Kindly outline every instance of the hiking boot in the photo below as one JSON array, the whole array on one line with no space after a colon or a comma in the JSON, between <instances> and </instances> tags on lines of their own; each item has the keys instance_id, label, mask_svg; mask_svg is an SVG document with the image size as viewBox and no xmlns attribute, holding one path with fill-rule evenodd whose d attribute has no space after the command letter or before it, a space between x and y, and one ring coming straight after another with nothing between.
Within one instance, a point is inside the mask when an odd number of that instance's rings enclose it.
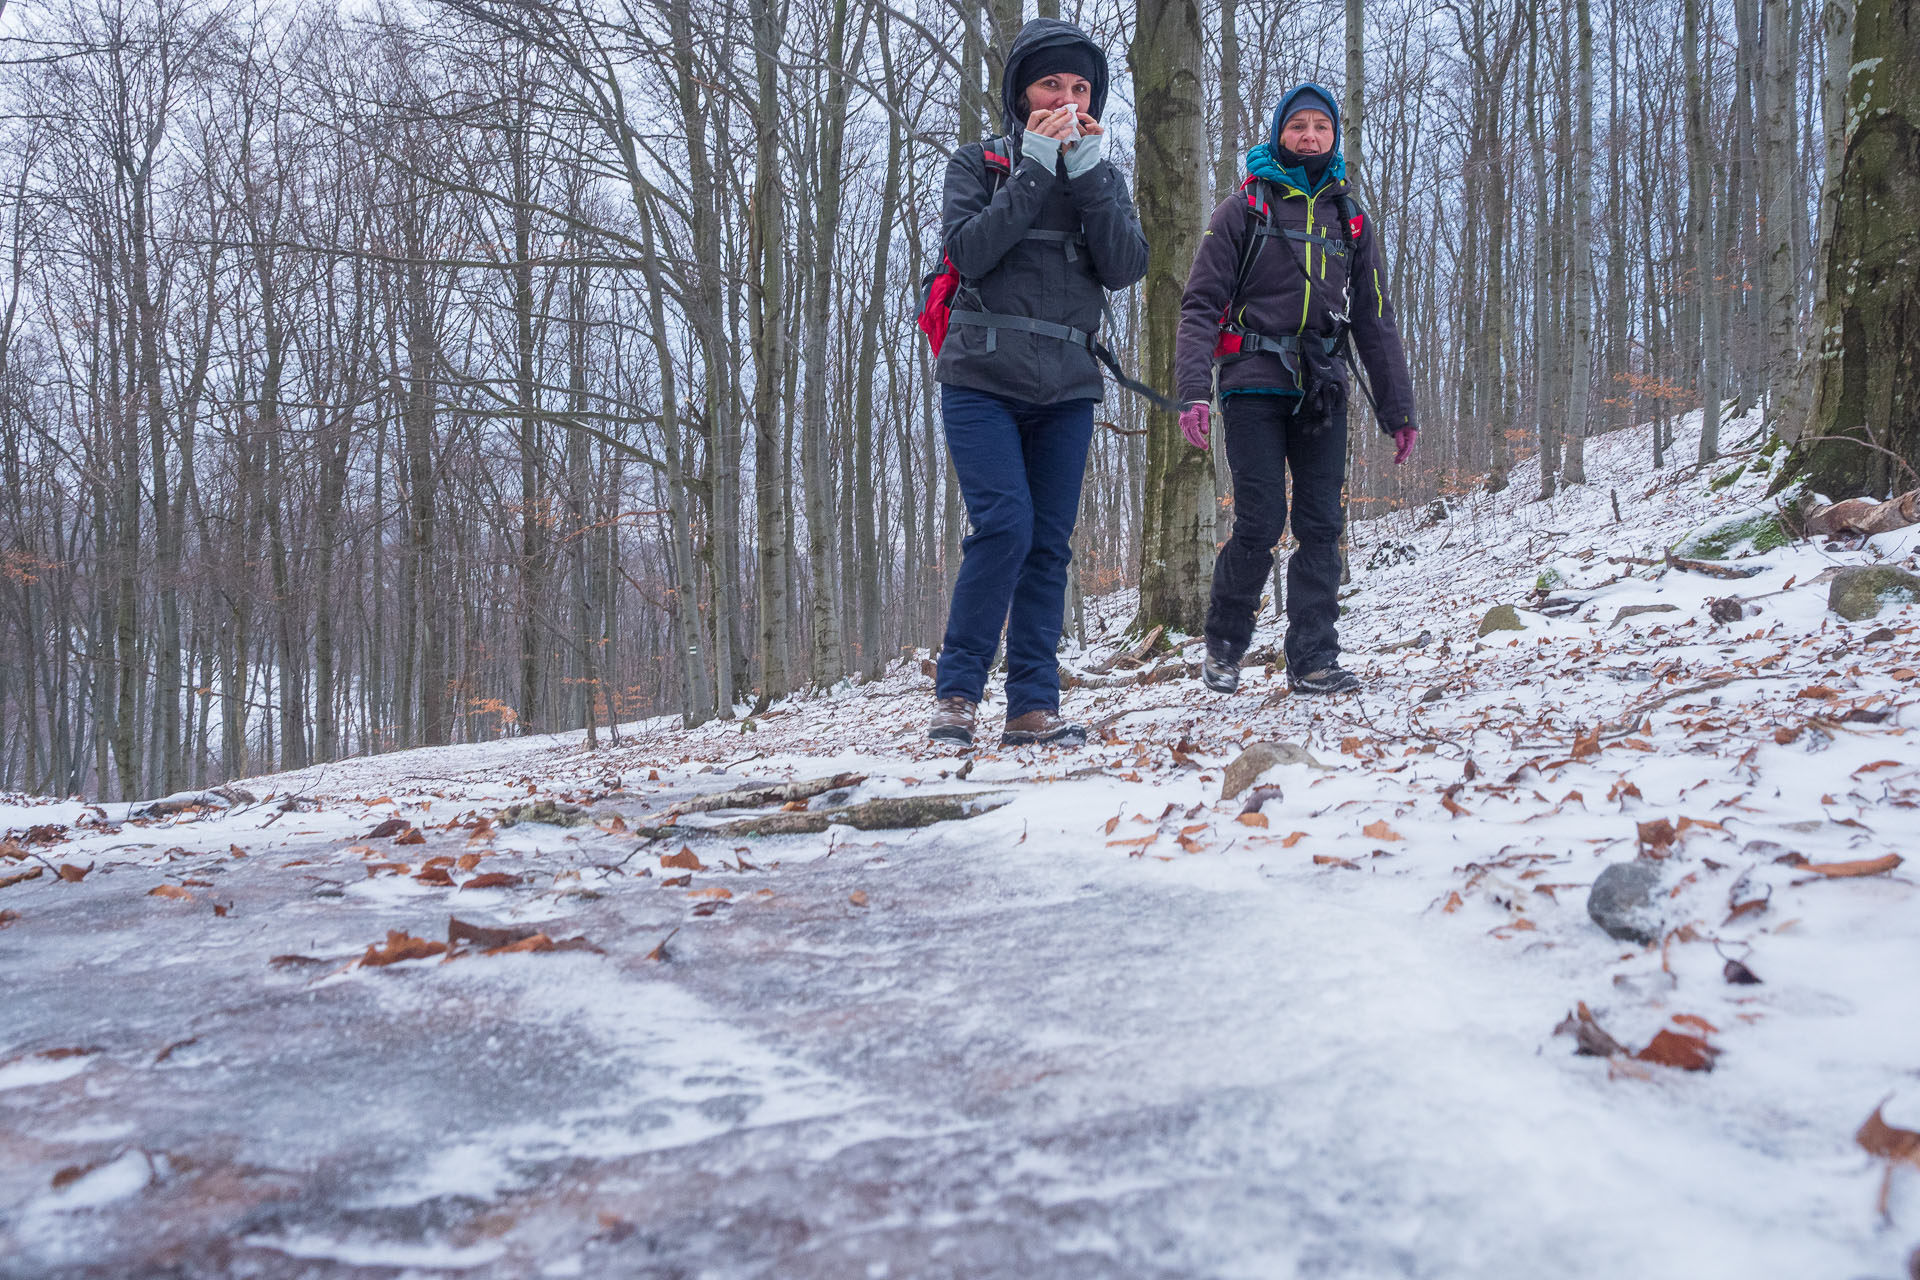
<instances>
[{"instance_id":1,"label":"hiking boot","mask_svg":"<svg viewBox=\"0 0 1920 1280\"><path fill-rule=\"evenodd\" d=\"M1001 741L1003 747L1056 743L1073 746L1084 746L1087 734L1085 726L1062 718L1056 712L1047 710L1034 710L1008 720Z\"/></svg>"},{"instance_id":2,"label":"hiking boot","mask_svg":"<svg viewBox=\"0 0 1920 1280\"><path fill-rule=\"evenodd\" d=\"M1340 667L1336 662L1327 666L1300 676L1289 675L1289 683L1293 692L1304 694L1336 694L1360 690L1362 686L1358 676Z\"/></svg>"},{"instance_id":3,"label":"hiking boot","mask_svg":"<svg viewBox=\"0 0 1920 1280\"><path fill-rule=\"evenodd\" d=\"M962 697L956 696L936 700L927 735L931 741L956 743L962 745L972 745L975 730L977 710L976 704Z\"/></svg>"},{"instance_id":4,"label":"hiking boot","mask_svg":"<svg viewBox=\"0 0 1920 1280\"><path fill-rule=\"evenodd\" d=\"M1239 662L1226 656L1226 651L1208 642L1201 668L1201 678L1206 687L1214 692L1229 694L1237 691L1240 675Z\"/></svg>"}]
</instances>

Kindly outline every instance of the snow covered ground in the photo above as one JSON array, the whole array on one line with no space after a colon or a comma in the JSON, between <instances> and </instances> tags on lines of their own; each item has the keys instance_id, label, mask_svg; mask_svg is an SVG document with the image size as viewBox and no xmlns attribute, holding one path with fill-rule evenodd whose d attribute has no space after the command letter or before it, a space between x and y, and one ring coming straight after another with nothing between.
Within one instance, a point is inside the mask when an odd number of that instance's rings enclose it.
<instances>
[{"instance_id":1,"label":"snow covered ground","mask_svg":"<svg viewBox=\"0 0 1920 1280\"><path fill-rule=\"evenodd\" d=\"M628 726L622 747L584 754L576 736L396 754L247 782L253 800L133 820L126 805L0 806L0 883L0 935L0 1276L1377 1277L1901 1277L1920 1238L1920 1163L1889 1169L1855 1140L1879 1104L1889 1125L1920 1129L1920 892L1912 876L1920 790L1920 608L1848 624L1826 609L1831 567L1920 561L1920 528L1839 550L1801 542L1725 563L1761 572L1738 580L1665 566L1664 550L1700 525L1765 503L1755 456L1653 474L1643 430L1590 443L1590 485L1540 504L1530 463L1507 493L1362 525L1342 634L1365 695L1311 702L1259 667L1224 698L1183 677L1117 686L1127 599L1098 601L1096 635L1064 706L1102 730L1087 749L953 752L921 740L931 681L910 663L877 685L793 699L750 724ZM923 829L767 837L642 836L674 802L727 786L863 774L818 805L962 790L1011 793L1004 808ZM1588 919L1588 886L1644 849L1658 869L1653 945L1615 941ZM1244 796L1222 800L1225 767L1254 741L1305 748L1260 780L1283 791L1243 822ZM447 936L448 917L543 935L494 955L478 943L380 965ZM585 825L493 824L504 805L547 798L586 806ZM1555 1029L1586 1008L1588 1056ZM1500 603L1523 629L1477 633Z\"/></svg>"}]
</instances>

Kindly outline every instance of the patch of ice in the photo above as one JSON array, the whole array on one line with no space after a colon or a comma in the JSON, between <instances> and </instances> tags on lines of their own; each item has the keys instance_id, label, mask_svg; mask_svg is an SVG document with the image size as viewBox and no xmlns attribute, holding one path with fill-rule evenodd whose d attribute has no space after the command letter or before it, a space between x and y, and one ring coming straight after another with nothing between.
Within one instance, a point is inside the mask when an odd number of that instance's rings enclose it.
<instances>
[{"instance_id":1,"label":"patch of ice","mask_svg":"<svg viewBox=\"0 0 1920 1280\"><path fill-rule=\"evenodd\" d=\"M83 1055L56 1058L34 1055L0 1067L0 1090L4 1090L58 1082L71 1078L85 1070L89 1063L89 1056Z\"/></svg>"}]
</instances>

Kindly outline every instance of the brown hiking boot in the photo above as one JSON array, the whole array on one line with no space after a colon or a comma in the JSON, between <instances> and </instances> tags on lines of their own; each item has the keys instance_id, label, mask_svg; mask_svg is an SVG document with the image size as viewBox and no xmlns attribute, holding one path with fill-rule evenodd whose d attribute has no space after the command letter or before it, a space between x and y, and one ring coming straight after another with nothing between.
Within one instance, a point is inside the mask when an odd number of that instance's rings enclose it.
<instances>
[{"instance_id":1,"label":"brown hiking boot","mask_svg":"<svg viewBox=\"0 0 1920 1280\"><path fill-rule=\"evenodd\" d=\"M1056 712L1047 710L1033 710L1007 721L1001 742L1003 747L1053 743L1074 746L1085 746L1087 731L1085 726L1062 718Z\"/></svg>"},{"instance_id":2,"label":"brown hiking boot","mask_svg":"<svg viewBox=\"0 0 1920 1280\"><path fill-rule=\"evenodd\" d=\"M972 744L976 722L976 704L962 697L955 696L936 700L927 735L930 740L968 745Z\"/></svg>"}]
</instances>

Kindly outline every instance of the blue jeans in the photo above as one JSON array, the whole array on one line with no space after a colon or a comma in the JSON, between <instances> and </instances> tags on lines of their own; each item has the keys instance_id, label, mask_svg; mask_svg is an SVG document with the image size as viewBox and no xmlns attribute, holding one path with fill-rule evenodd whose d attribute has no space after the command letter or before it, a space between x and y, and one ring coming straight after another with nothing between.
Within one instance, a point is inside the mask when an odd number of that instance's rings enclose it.
<instances>
[{"instance_id":1,"label":"blue jeans","mask_svg":"<svg viewBox=\"0 0 1920 1280\"><path fill-rule=\"evenodd\" d=\"M971 526L954 590L938 667L935 696L980 701L1004 625L1008 639L1007 714L1010 719L1034 710L1059 709L1057 646L1062 632L1070 547L1093 428L1093 399L1039 404L952 385L941 385L944 431Z\"/></svg>"}]
</instances>

